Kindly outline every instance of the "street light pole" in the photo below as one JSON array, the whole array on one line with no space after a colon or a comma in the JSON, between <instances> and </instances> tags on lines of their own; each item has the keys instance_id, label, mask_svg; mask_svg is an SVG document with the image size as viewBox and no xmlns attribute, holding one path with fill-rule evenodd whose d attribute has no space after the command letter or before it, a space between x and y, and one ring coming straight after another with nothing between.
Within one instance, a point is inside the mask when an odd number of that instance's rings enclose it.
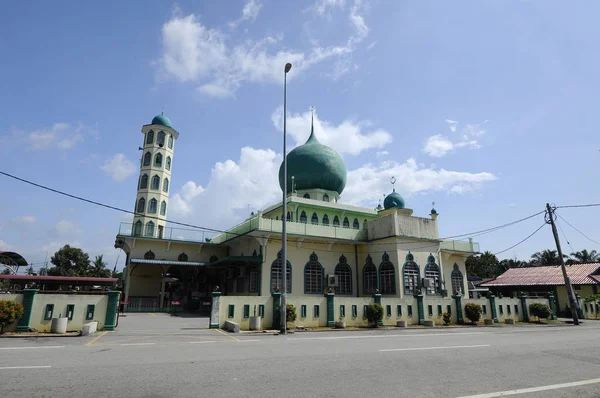
<instances>
[{"instance_id":1,"label":"street light pole","mask_svg":"<svg viewBox=\"0 0 600 398\"><path fill-rule=\"evenodd\" d=\"M283 209L282 220L282 273L282 284L281 307L281 327L280 331L282 335L287 333L286 326L286 306L287 284L287 233L286 229L287 213L287 166L286 143L286 112L287 114L286 104L287 74L293 65L290 63L286 63L284 70L284 97L283 120L283 194L282 205Z\"/></svg>"}]
</instances>

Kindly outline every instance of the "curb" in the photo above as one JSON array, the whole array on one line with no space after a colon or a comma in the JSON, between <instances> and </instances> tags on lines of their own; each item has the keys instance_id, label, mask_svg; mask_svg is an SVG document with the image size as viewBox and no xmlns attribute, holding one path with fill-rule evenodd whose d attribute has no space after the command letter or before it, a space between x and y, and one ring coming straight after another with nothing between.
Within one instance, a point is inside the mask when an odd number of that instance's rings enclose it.
<instances>
[{"instance_id":1,"label":"curb","mask_svg":"<svg viewBox=\"0 0 600 398\"><path fill-rule=\"evenodd\" d=\"M76 337L80 337L82 336L80 332L76 332L78 333L74 335L72 331L70 335L68 331L67 334L53 334L47 333L49 334L29 335L0 335L0 339L21 338L29 339L34 338L63 338Z\"/></svg>"}]
</instances>

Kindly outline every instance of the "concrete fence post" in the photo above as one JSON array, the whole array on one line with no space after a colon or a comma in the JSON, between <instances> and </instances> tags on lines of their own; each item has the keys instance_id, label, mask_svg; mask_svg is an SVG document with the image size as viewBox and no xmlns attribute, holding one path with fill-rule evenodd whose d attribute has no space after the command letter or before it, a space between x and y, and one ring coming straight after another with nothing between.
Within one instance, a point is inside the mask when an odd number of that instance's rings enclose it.
<instances>
[{"instance_id":1,"label":"concrete fence post","mask_svg":"<svg viewBox=\"0 0 600 398\"><path fill-rule=\"evenodd\" d=\"M24 311L23 316L19 319L16 330L19 331L28 331L30 327L29 328L35 297L39 291L38 289L24 289L23 298L23 303Z\"/></svg>"},{"instance_id":2,"label":"concrete fence post","mask_svg":"<svg viewBox=\"0 0 600 398\"><path fill-rule=\"evenodd\" d=\"M220 329L220 316L219 318L220 310L220 300L221 292L217 291L213 291L211 294L212 298L211 308L210 321L209 328L214 329Z\"/></svg>"},{"instance_id":3,"label":"concrete fence post","mask_svg":"<svg viewBox=\"0 0 600 398\"><path fill-rule=\"evenodd\" d=\"M107 291L108 298L104 328L104 330L114 330L116 327L116 319L117 315L119 298L121 293L120 291Z\"/></svg>"},{"instance_id":4,"label":"concrete fence post","mask_svg":"<svg viewBox=\"0 0 600 398\"><path fill-rule=\"evenodd\" d=\"M527 296L525 293L521 293L520 298L521 305L522 309L523 318L523 322L528 322L530 321L528 313L527 302Z\"/></svg>"},{"instance_id":5,"label":"concrete fence post","mask_svg":"<svg viewBox=\"0 0 600 398\"><path fill-rule=\"evenodd\" d=\"M497 311L496 307L495 296L492 294L490 294L489 297L490 306L492 318L495 323L498 323Z\"/></svg>"},{"instance_id":6,"label":"concrete fence post","mask_svg":"<svg viewBox=\"0 0 600 398\"><path fill-rule=\"evenodd\" d=\"M327 327L331 327L335 326L334 315L334 299L335 293L328 293L326 294L327 298Z\"/></svg>"},{"instance_id":7,"label":"concrete fence post","mask_svg":"<svg viewBox=\"0 0 600 398\"><path fill-rule=\"evenodd\" d=\"M551 309L551 318L552 320L556 320L557 319L556 312L556 307L555 298L552 292L551 292L548 297L550 309Z\"/></svg>"},{"instance_id":8,"label":"concrete fence post","mask_svg":"<svg viewBox=\"0 0 600 398\"><path fill-rule=\"evenodd\" d=\"M416 297L417 297L418 320L418 324L420 325L424 324L425 319L424 308L423 298L423 294L419 293Z\"/></svg>"},{"instance_id":9,"label":"concrete fence post","mask_svg":"<svg viewBox=\"0 0 600 398\"><path fill-rule=\"evenodd\" d=\"M280 308L281 302L281 293L279 292L272 292L273 304L273 320L272 329L276 329L279 330L280 328L281 323L280 316L281 312L279 306Z\"/></svg>"},{"instance_id":10,"label":"concrete fence post","mask_svg":"<svg viewBox=\"0 0 600 398\"><path fill-rule=\"evenodd\" d=\"M372 296L374 297L375 304L377 304L381 305L381 295L380 293L376 293ZM383 326L383 321L381 320L382 321L378 321L378 326Z\"/></svg>"},{"instance_id":11,"label":"concrete fence post","mask_svg":"<svg viewBox=\"0 0 600 398\"><path fill-rule=\"evenodd\" d=\"M464 323L463 315L462 300L462 294L459 293L455 295L456 308L457 316L457 323L460 324Z\"/></svg>"}]
</instances>

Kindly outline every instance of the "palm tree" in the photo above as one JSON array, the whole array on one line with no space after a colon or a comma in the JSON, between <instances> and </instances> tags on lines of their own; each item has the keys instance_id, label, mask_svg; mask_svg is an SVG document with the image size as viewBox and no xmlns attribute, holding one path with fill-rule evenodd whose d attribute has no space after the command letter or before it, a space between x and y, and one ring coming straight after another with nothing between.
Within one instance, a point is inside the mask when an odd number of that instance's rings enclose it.
<instances>
[{"instance_id":1,"label":"palm tree","mask_svg":"<svg viewBox=\"0 0 600 398\"><path fill-rule=\"evenodd\" d=\"M106 268L106 264L103 260L103 255L97 255L95 259L92 264L92 269L90 273L92 277L109 277L110 275L110 271Z\"/></svg>"},{"instance_id":2,"label":"palm tree","mask_svg":"<svg viewBox=\"0 0 600 398\"><path fill-rule=\"evenodd\" d=\"M581 263L579 264L600 262L600 254L595 250L588 252L585 248L584 250L569 254L573 257L567 261L572 264Z\"/></svg>"},{"instance_id":3,"label":"palm tree","mask_svg":"<svg viewBox=\"0 0 600 398\"><path fill-rule=\"evenodd\" d=\"M560 265L560 259L558 255L556 250L546 250L534 253L531 257L530 265L534 266L541 266ZM565 254L563 257L567 257Z\"/></svg>"}]
</instances>

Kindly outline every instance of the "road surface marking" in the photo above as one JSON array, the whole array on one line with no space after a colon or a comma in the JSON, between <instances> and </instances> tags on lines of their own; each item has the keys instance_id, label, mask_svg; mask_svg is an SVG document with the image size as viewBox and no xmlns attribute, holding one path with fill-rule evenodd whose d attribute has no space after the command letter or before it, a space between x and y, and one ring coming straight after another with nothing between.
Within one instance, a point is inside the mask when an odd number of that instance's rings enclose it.
<instances>
[{"instance_id":1,"label":"road surface marking","mask_svg":"<svg viewBox=\"0 0 600 398\"><path fill-rule=\"evenodd\" d=\"M460 398L491 398L504 396L521 394L552 390L586 385L600 383L600 378L592 379L575 382L566 383L521 389L490 393L474 395L462 397Z\"/></svg>"},{"instance_id":2,"label":"road surface marking","mask_svg":"<svg viewBox=\"0 0 600 398\"><path fill-rule=\"evenodd\" d=\"M109 331L104 331L89 342L85 345L88 346L90 346L94 344L97 340L109 333Z\"/></svg>"},{"instance_id":3,"label":"road surface marking","mask_svg":"<svg viewBox=\"0 0 600 398\"><path fill-rule=\"evenodd\" d=\"M48 349L63 348L66 346L36 346L34 347L6 347L0 348L0 350L15 350L34 349Z\"/></svg>"},{"instance_id":4,"label":"road surface marking","mask_svg":"<svg viewBox=\"0 0 600 398\"><path fill-rule=\"evenodd\" d=\"M257 339L253 340L242 340L238 339L238 342L259 342L262 341Z\"/></svg>"},{"instance_id":5,"label":"road surface marking","mask_svg":"<svg viewBox=\"0 0 600 398\"><path fill-rule=\"evenodd\" d=\"M157 343L125 343L123 344L119 344L122 346L141 346L150 345L154 345Z\"/></svg>"},{"instance_id":6,"label":"road surface marking","mask_svg":"<svg viewBox=\"0 0 600 398\"><path fill-rule=\"evenodd\" d=\"M231 336L220 329L211 329L216 331L217 331L217 332L226 336L235 341L239 341L240 340L236 338L232 336Z\"/></svg>"},{"instance_id":7,"label":"road surface marking","mask_svg":"<svg viewBox=\"0 0 600 398\"><path fill-rule=\"evenodd\" d=\"M149 313L150 316L157 316L153 313Z\"/></svg>"},{"instance_id":8,"label":"road surface marking","mask_svg":"<svg viewBox=\"0 0 600 398\"><path fill-rule=\"evenodd\" d=\"M297 338L287 338L287 340L329 340L350 339L373 338L405 337L418 337L437 336L441 335L446 336L469 335L480 335L486 333L480 332L468 332L464 333L437 333L415 334L406 334L384 335L370 335L348 336L339 336L319 337Z\"/></svg>"},{"instance_id":9,"label":"road surface marking","mask_svg":"<svg viewBox=\"0 0 600 398\"><path fill-rule=\"evenodd\" d=\"M428 347L409 348L391 349L383 349L378 351L381 352L389 352L402 351L425 350L435 350L446 349L467 348L471 348L490 347L490 345L464 345L462 346L450 346Z\"/></svg>"},{"instance_id":10,"label":"road surface marking","mask_svg":"<svg viewBox=\"0 0 600 398\"><path fill-rule=\"evenodd\" d=\"M36 369L47 368L51 368L50 364L45 366L23 366L5 367L0 367L0 370L23 369Z\"/></svg>"},{"instance_id":11,"label":"road surface marking","mask_svg":"<svg viewBox=\"0 0 600 398\"><path fill-rule=\"evenodd\" d=\"M191 342L188 343L192 344L201 344L214 343L217 341L195 341Z\"/></svg>"}]
</instances>

